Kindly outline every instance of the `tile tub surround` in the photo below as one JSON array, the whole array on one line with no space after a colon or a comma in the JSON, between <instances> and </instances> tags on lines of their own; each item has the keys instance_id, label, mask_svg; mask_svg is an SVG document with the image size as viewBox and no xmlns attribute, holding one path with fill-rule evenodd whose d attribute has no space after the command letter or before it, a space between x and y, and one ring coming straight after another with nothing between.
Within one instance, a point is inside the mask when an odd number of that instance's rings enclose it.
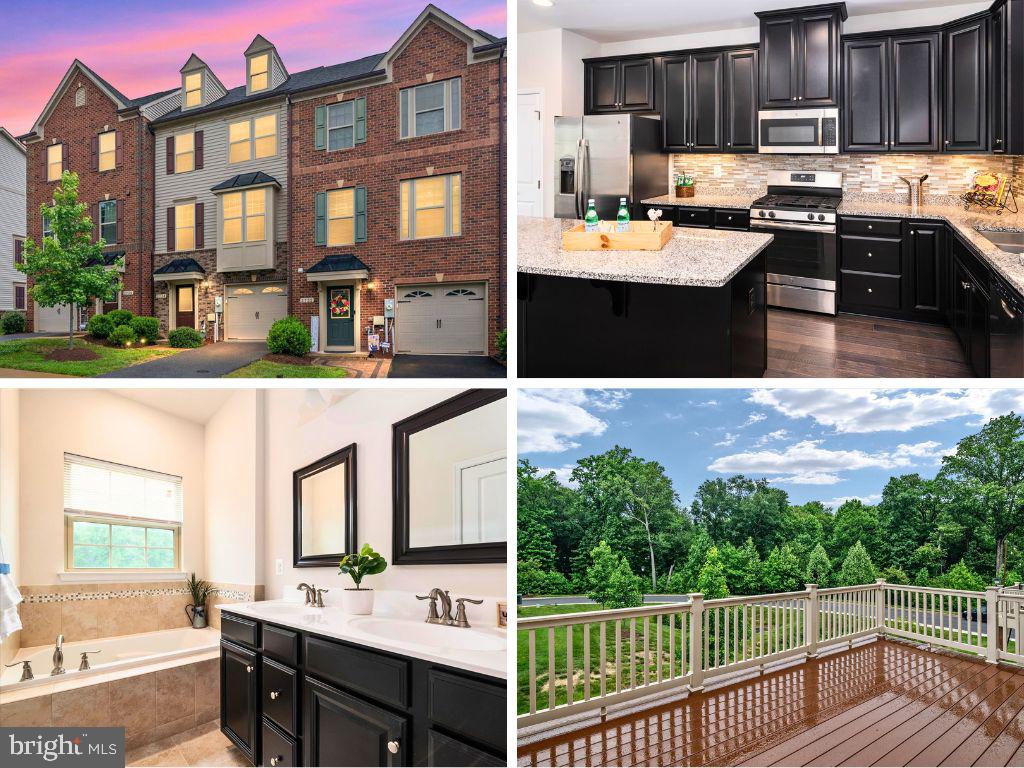
<instances>
[{"instance_id":1,"label":"tile tub surround","mask_svg":"<svg viewBox=\"0 0 1024 768\"><path fill-rule=\"evenodd\" d=\"M676 228L670 241L659 251L566 251L561 248L562 231L582 222L565 219L518 217L518 272L564 277L699 287L720 287L725 285L758 255L773 239L772 234L689 228Z\"/></svg>"}]
</instances>

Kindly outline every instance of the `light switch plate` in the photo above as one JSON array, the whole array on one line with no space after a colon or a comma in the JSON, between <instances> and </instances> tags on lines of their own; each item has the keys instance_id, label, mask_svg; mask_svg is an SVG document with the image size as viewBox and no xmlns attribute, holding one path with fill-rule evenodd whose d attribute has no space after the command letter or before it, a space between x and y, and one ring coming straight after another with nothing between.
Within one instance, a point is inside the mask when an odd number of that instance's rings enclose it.
<instances>
[{"instance_id":1,"label":"light switch plate","mask_svg":"<svg viewBox=\"0 0 1024 768\"><path fill-rule=\"evenodd\" d=\"M283 575L283 559L279 558L275 560L275 575Z\"/></svg>"}]
</instances>

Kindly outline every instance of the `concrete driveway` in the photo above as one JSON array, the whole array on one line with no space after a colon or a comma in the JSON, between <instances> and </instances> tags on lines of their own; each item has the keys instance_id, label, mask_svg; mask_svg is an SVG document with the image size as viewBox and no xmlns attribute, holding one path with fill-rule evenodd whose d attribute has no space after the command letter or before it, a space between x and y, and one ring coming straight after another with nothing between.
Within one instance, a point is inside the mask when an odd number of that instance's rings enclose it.
<instances>
[{"instance_id":1,"label":"concrete driveway","mask_svg":"<svg viewBox=\"0 0 1024 768\"><path fill-rule=\"evenodd\" d=\"M218 378L259 359L269 351L264 340L252 342L220 342L137 365L127 367L101 376L107 378Z\"/></svg>"},{"instance_id":2,"label":"concrete driveway","mask_svg":"<svg viewBox=\"0 0 1024 768\"><path fill-rule=\"evenodd\" d=\"M0 342L28 339L32 339L58 337L67 337L67 331L58 333L54 332L30 332L4 335L0 335ZM77 331L76 336L80 335Z\"/></svg>"},{"instance_id":3,"label":"concrete driveway","mask_svg":"<svg viewBox=\"0 0 1024 768\"><path fill-rule=\"evenodd\" d=\"M489 357L479 356L428 355L396 355L392 362L388 378L504 378L508 376L506 367Z\"/></svg>"}]
</instances>

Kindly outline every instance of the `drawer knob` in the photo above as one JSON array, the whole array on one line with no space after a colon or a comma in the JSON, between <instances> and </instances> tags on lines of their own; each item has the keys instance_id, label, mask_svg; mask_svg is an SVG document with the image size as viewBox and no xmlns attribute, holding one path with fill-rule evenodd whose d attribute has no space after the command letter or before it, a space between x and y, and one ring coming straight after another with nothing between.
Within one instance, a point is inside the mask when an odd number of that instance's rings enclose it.
<instances>
[{"instance_id":1,"label":"drawer knob","mask_svg":"<svg viewBox=\"0 0 1024 768\"><path fill-rule=\"evenodd\" d=\"M874 255L870 252L869 251L867 255L870 258Z\"/></svg>"},{"instance_id":2,"label":"drawer knob","mask_svg":"<svg viewBox=\"0 0 1024 768\"><path fill-rule=\"evenodd\" d=\"M727 220L731 221L734 218L731 215L727 217Z\"/></svg>"},{"instance_id":3,"label":"drawer knob","mask_svg":"<svg viewBox=\"0 0 1024 768\"><path fill-rule=\"evenodd\" d=\"M868 293L872 293L873 291L873 289L872 288L868 288L867 291Z\"/></svg>"},{"instance_id":4,"label":"drawer knob","mask_svg":"<svg viewBox=\"0 0 1024 768\"><path fill-rule=\"evenodd\" d=\"M281 691L277 690L272 690L269 694L271 700L276 700L280 697L281 693Z\"/></svg>"},{"instance_id":5,"label":"drawer knob","mask_svg":"<svg viewBox=\"0 0 1024 768\"><path fill-rule=\"evenodd\" d=\"M399 750L399 742L394 740L388 741L387 745L388 751L392 754L397 754Z\"/></svg>"},{"instance_id":6,"label":"drawer knob","mask_svg":"<svg viewBox=\"0 0 1024 768\"><path fill-rule=\"evenodd\" d=\"M251 665L246 665L245 670L246 668L246 672L251 674L253 671L253 666Z\"/></svg>"},{"instance_id":7,"label":"drawer knob","mask_svg":"<svg viewBox=\"0 0 1024 768\"><path fill-rule=\"evenodd\" d=\"M873 227L874 226L869 224L867 228L872 231Z\"/></svg>"},{"instance_id":8,"label":"drawer knob","mask_svg":"<svg viewBox=\"0 0 1024 768\"><path fill-rule=\"evenodd\" d=\"M270 765L275 767L280 765L283 759L283 756L279 755L274 757L270 761Z\"/></svg>"}]
</instances>

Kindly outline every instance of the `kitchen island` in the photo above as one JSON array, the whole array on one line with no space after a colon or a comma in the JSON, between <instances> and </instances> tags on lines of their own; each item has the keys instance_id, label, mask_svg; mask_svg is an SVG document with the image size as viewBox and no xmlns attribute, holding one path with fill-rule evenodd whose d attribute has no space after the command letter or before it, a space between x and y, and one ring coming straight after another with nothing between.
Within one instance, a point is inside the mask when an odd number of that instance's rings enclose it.
<instances>
[{"instance_id":1,"label":"kitchen island","mask_svg":"<svg viewBox=\"0 0 1024 768\"><path fill-rule=\"evenodd\" d=\"M618 377L760 377L765 373L767 334L765 249L773 239L772 234L679 228L661 251L566 251L561 248L561 232L579 222L568 219L518 218L518 355L520 376L537 377L613 376Z\"/></svg>"}]
</instances>

